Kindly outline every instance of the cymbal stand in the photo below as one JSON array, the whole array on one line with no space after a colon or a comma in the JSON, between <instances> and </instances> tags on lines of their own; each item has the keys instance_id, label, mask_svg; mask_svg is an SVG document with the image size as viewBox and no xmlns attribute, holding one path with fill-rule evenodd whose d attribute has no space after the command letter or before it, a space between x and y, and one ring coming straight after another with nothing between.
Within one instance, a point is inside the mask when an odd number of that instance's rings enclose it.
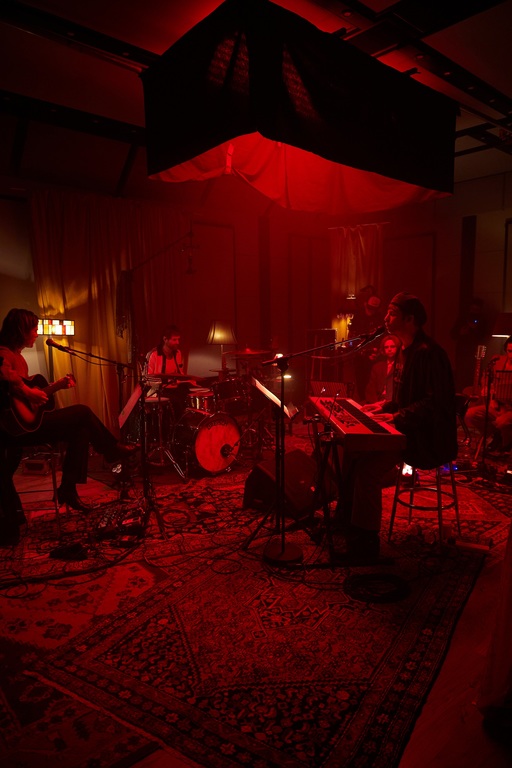
<instances>
[{"instance_id":1,"label":"cymbal stand","mask_svg":"<svg viewBox=\"0 0 512 768\"><path fill-rule=\"evenodd\" d=\"M267 410L267 404L254 416L252 409L249 411L246 424L241 434L239 442L243 451L244 446L250 448L254 454L254 449L256 446L256 458L261 457L263 447L272 447L274 442L274 437L268 428L265 423L265 413ZM247 435L255 435L255 442L250 442L245 439Z\"/></svg>"}]
</instances>

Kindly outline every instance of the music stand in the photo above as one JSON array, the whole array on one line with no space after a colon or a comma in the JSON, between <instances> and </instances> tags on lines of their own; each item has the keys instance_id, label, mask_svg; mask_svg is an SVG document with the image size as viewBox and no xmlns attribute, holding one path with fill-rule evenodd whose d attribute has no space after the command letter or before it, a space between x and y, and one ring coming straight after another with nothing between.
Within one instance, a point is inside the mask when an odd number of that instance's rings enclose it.
<instances>
[{"instance_id":1,"label":"music stand","mask_svg":"<svg viewBox=\"0 0 512 768\"><path fill-rule=\"evenodd\" d=\"M355 353L378 337L385 333L385 327L379 327L374 333L367 335L362 335L349 340L343 340L339 342L333 342L295 353L286 355L276 355L272 360L264 361L261 366L276 365L280 372L280 399L268 390L257 380L253 378L253 382L258 389L276 405L277 410L275 446L276 462L276 502L275 506L276 526L276 532L280 535L273 538L265 547L263 556L266 561L273 565L296 565L301 563L303 558L302 550L298 545L286 542L285 533L285 426L284 419L285 415L292 419L289 409L284 405L284 374L288 367L288 361L292 358L308 355L320 350L335 347L344 347L351 345L347 355ZM245 547L252 540L270 514L269 512L246 542ZM355 347L351 347L356 341L361 342Z\"/></svg>"},{"instance_id":2,"label":"music stand","mask_svg":"<svg viewBox=\"0 0 512 768\"><path fill-rule=\"evenodd\" d=\"M252 384L275 406L276 412L275 441L275 457L276 497L275 506L276 534L265 546L263 555L265 560L272 565L291 565L301 563L303 555L302 550L298 545L285 541L285 495L284 472L285 442L285 416L292 419L299 409L292 410L284 404L284 374L288 366L287 358L279 358L276 363L280 369L281 375L280 398L270 391L256 378L252 377ZM246 549L272 512L272 507L263 518L244 544Z\"/></svg>"}]
</instances>

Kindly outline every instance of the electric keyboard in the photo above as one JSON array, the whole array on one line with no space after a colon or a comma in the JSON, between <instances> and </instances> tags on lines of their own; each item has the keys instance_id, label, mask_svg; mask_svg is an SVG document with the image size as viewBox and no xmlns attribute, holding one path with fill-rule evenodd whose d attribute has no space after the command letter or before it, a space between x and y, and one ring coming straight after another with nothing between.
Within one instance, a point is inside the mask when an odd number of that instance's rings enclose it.
<instances>
[{"instance_id":1,"label":"electric keyboard","mask_svg":"<svg viewBox=\"0 0 512 768\"><path fill-rule=\"evenodd\" d=\"M401 450L405 448L406 442L405 435L398 431L390 423L378 421L369 414L362 411L360 405L351 399L326 397L321 396L308 398L325 423L332 426L339 442L348 450L359 451L376 451Z\"/></svg>"}]
</instances>

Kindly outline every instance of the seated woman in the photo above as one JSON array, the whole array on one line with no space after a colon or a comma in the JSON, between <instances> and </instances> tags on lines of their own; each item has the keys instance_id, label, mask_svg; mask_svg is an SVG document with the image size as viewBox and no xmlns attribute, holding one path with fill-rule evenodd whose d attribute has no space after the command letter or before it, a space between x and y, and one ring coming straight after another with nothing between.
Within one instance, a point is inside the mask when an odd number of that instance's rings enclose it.
<instances>
[{"instance_id":1,"label":"seated woman","mask_svg":"<svg viewBox=\"0 0 512 768\"><path fill-rule=\"evenodd\" d=\"M391 401L393 398L393 380L396 362L399 351L401 347L401 343L397 336L390 334L384 336L381 342L379 352L379 359L374 363L372 367L368 384L365 393L365 399L366 403L374 403L382 400Z\"/></svg>"},{"instance_id":2,"label":"seated woman","mask_svg":"<svg viewBox=\"0 0 512 768\"><path fill-rule=\"evenodd\" d=\"M87 508L78 497L76 483L87 483L87 469L89 444L109 462L116 462L131 455L136 446L121 444L86 405L74 405L52 411L44 411L49 396L43 389L32 385L28 376L28 364L21 353L24 348L32 348L38 335L38 318L33 312L23 309L11 309L4 320L0 332L0 382L5 406L0 417L0 544L16 543L19 538L19 525L25 520L14 484L13 477L21 459L23 446L51 443L63 443L66 447L62 470L61 484L58 490L58 501L80 511ZM16 404L32 413L43 414L39 422L35 421L36 428L26 431L22 428L13 430L9 423L15 419Z\"/></svg>"}]
</instances>

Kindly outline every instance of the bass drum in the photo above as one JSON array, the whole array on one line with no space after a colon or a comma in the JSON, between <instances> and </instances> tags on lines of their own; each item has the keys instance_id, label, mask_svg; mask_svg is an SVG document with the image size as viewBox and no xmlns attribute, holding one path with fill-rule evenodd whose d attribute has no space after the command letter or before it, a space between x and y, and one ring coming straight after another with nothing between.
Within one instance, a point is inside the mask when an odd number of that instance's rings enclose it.
<instances>
[{"instance_id":1,"label":"bass drum","mask_svg":"<svg viewBox=\"0 0 512 768\"><path fill-rule=\"evenodd\" d=\"M207 472L214 474L224 471L235 459L239 451L240 431L235 420L224 413L210 414L194 410L187 410L176 424L173 431L172 444L174 452L180 463L192 460Z\"/></svg>"}]
</instances>

